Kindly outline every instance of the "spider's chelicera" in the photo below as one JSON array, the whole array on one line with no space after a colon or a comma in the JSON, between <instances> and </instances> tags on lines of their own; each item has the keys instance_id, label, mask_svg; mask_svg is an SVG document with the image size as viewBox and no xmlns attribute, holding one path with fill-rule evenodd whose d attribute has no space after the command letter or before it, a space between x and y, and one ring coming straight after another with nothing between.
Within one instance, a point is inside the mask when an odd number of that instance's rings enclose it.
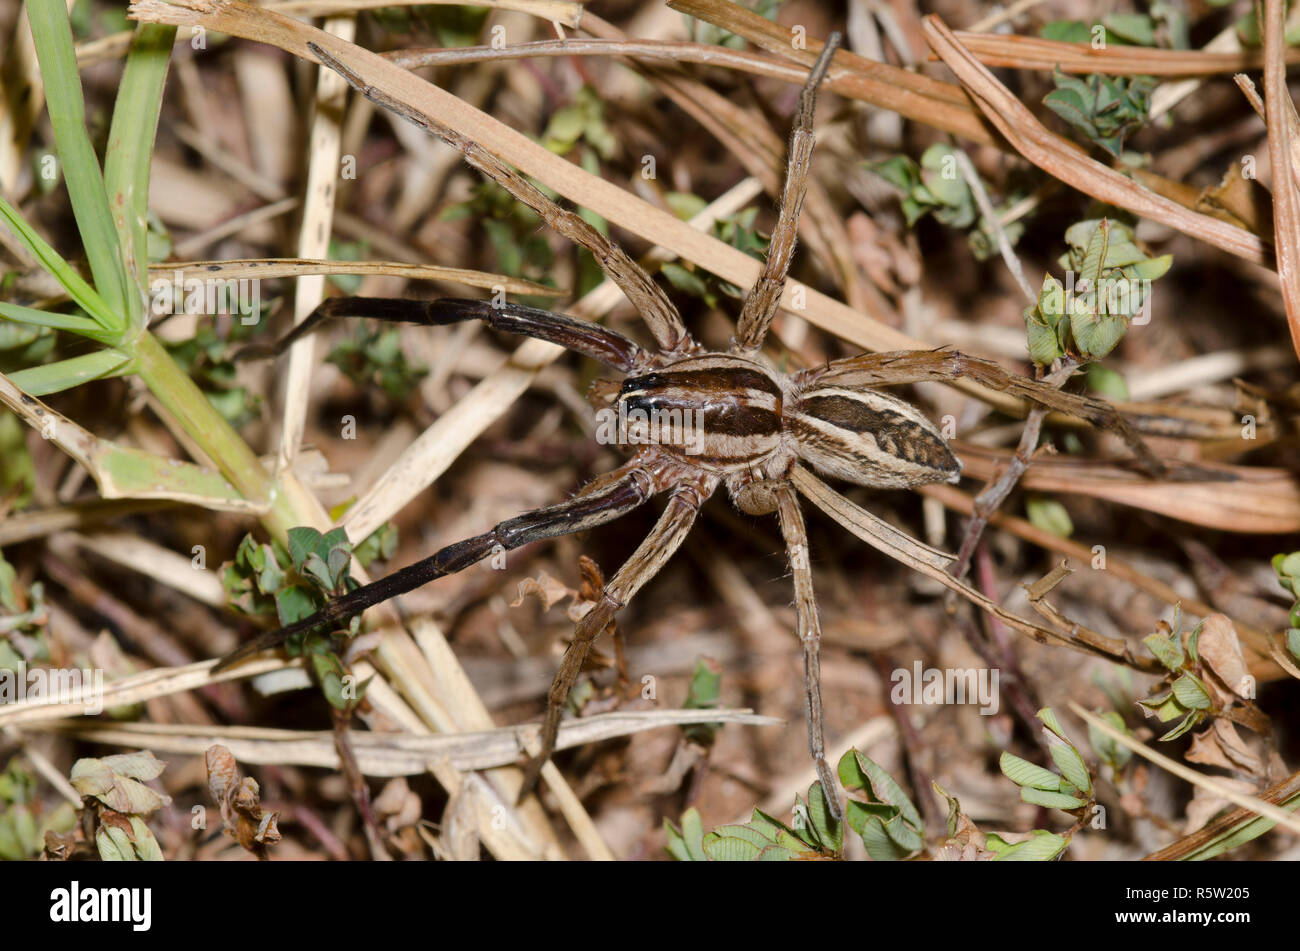
<instances>
[{"instance_id":1,"label":"spider's chelicera","mask_svg":"<svg viewBox=\"0 0 1300 951\"><path fill-rule=\"evenodd\" d=\"M368 607L472 565L500 551L610 523L661 493L668 501L650 534L608 582L576 629L548 695L539 754L528 763L523 791L528 792L553 751L565 702L595 638L682 545L704 501L722 486L746 514L777 514L792 571L799 637L804 649L808 744L829 802L840 812L825 759L819 679L820 626L814 598L805 525L790 475L801 461L835 478L870 487L903 488L959 478L961 467L938 428L915 407L875 386L965 377L1118 431L1136 448L1140 443L1109 404L1073 395L1006 372L992 362L945 350L865 354L789 374L778 372L760 352L786 283L812 154L815 96L840 39L837 33L826 43L803 89L792 133L778 218L761 276L746 297L730 350L710 351L693 340L668 297L622 249L460 133L361 81L352 71L313 43L312 52L368 98L431 131L462 151L469 162L539 213L553 228L588 249L638 310L657 341L655 352L606 327L525 306L454 299L427 301L369 298L331 298L277 343L246 355L276 354L332 317L362 317L439 326L477 318L495 329L552 341L624 374L623 382L592 386L601 441L617 443L631 451L628 462L588 484L567 501L520 515L328 603L317 615L248 642L221 662L222 667L303 631L339 625Z\"/></svg>"}]
</instances>

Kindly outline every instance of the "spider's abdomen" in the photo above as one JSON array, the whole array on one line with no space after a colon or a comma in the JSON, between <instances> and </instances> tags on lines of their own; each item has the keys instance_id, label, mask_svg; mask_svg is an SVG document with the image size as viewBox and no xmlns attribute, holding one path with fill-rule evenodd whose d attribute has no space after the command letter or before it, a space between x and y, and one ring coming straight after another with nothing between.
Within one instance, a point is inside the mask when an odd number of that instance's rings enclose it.
<instances>
[{"instance_id":1,"label":"spider's abdomen","mask_svg":"<svg viewBox=\"0 0 1300 951\"><path fill-rule=\"evenodd\" d=\"M625 379L610 416L603 422L618 426L606 432L631 445L656 444L666 453L692 465L722 471L749 466L772 454L782 443L783 390L775 375L755 361L728 355L690 357L669 366Z\"/></svg>"},{"instance_id":2,"label":"spider's abdomen","mask_svg":"<svg viewBox=\"0 0 1300 951\"><path fill-rule=\"evenodd\" d=\"M901 488L941 481L957 481L962 466L952 453L939 429L913 405L879 390L820 387L802 392L788 414L788 425L796 441L799 456L827 474L862 485L885 488Z\"/></svg>"}]
</instances>

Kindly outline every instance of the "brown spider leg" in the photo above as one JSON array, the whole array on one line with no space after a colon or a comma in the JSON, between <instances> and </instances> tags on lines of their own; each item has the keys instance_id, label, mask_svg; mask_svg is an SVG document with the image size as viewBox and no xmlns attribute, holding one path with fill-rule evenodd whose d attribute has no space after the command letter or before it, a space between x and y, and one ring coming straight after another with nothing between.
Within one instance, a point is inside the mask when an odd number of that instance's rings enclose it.
<instances>
[{"instance_id":1,"label":"brown spider leg","mask_svg":"<svg viewBox=\"0 0 1300 951\"><path fill-rule=\"evenodd\" d=\"M624 293L645 321L661 349L668 352L693 346L680 314L664 292L626 252L576 214L556 204L535 186L477 143L434 118L367 84L351 69L314 43L309 43L308 48L323 64L338 73L355 89L368 99L432 133L463 153L468 163L498 183L512 195L532 208L556 231L590 251L601 268Z\"/></svg>"},{"instance_id":2,"label":"brown spider leg","mask_svg":"<svg viewBox=\"0 0 1300 951\"><path fill-rule=\"evenodd\" d=\"M547 340L621 371L628 372L647 362L650 356L636 343L618 332L588 321L578 320L558 313L511 303L495 304L482 300L449 298L427 301L392 298L342 297L326 299L310 315L272 344L249 344L235 354L236 361L277 356L286 351L294 342L316 331L322 323L334 318L370 318L383 321L414 323L429 326L439 326L477 319L497 330Z\"/></svg>"},{"instance_id":3,"label":"brown spider leg","mask_svg":"<svg viewBox=\"0 0 1300 951\"><path fill-rule=\"evenodd\" d=\"M737 325L736 348L743 353L760 348L778 308L797 241L798 225L807 186L815 139L813 126L817 89L826 74L832 57L840 42L840 33L832 33L816 61L802 90L788 149L786 174L781 197L777 224L773 233L762 273L746 297Z\"/></svg>"},{"instance_id":4,"label":"brown spider leg","mask_svg":"<svg viewBox=\"0 0 1300 951\"><path fill-rule=\"evenodd\" d=\"M686 538L702 504L716 488L717 477L704 473L674 488L664 511L653 529L604 588L598 601L579 622L548 693L548 705L541 731L539 753L526 764L520 798L525 798L535 787L542 768L553 753L565 705L594 641L607 628L617 612L628 603L641 587L654 577Z\"/></svg>"},{"instance_id":5,"label":"brown spider leg","mask_svg":"<svg viewBox=\"0 0 1300 951\"><path fill-rule=\"evenodd\" d=\"M1100 429L1112 431L1121 437L1137 457L1138 464L1152 477L1162 477L1168 470L1114 406L1105 401L1064 392L1049 385L1008 372L993 361L950 350L900 351L859 355L801 372L793 378L796 387L803 388L813 383L858 388L928 381L948 382L965 376L988 387L1081 419Z\"/></svg>"},{"instance_id":6,"label":"brown spider leg","mask_svg":"<svg viewBox=\"0 0 1300 951\"><path fill-rule=\"evenodd\" d=\"M221 659L213 672L228 668L251 654L280 645L293 634L329 626L338 627L347 619L362 613L365 609L412 590L438 578L457 573L499 551L515 549L531 542L578 532L613 521L647 501L656 490L655 472L639 459L593 481L580 494L564 502L527 513L502 522L489 531L445 547L430 556L389 575L329 601L317 614L254 638Z\"/></svg>"},{"instance_id":7,"label":"brown spider leg","mask_svg":"<svg viewBox=\"0 0 1300 951\"><path fill-rule=\"evenodd\" d=\"M820 656L821 630L810 565L806 527L795 490L788 482L773 485L773 493L777 501L779 518L793 577L799 638L804 650L805 708L809 748L827 802L836 820L842 822L843 816L836 785L826 762L823 711L820 687Z\"/></svg>"}]
</instances>

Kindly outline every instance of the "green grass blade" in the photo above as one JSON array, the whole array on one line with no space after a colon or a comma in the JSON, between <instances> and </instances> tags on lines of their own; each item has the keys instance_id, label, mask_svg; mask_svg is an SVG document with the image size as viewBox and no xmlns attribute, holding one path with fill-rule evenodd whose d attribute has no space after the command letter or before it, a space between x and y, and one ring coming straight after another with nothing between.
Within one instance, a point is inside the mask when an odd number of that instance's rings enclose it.
<instances>
[{"instance_id":1,"label":"green grass blade","mask_svg":"<svg viewBox=\"0 0 1300 951\"><path fill-rule=\"evenodd\" d=\"M151 157L176 27L142 23L138 25L127 60L116 100L105 159L104 175L107 194L129 276L135 285L143 291L148 288L147 217ZM146 319L144 308L138 306L127 311L134 325L142 326ZM131 301L137 301L137 295L131 295Z\"/></svg>"},{"instance_id":2,"label":"green grass blade","mask_svg":"<svg viewBox=\"0 0 1300 951\"><path fill-rule=\"evenodd\" d=\"M98 339L103 332L96 322L88 318L80 316L48 312L0 301L0 317L21 323L67 331Z\"/></svg>"},{"instance_id":3,"label":"green grass blade","mask_svg":"<svg viewBox=\"0 0 1300 951\"><path fill-rule=\"evenodd\" d=\"M105 330L113 330L115 318L112 310L99 295L62 256L28 225L17 210L0 196L0 214L15 235L80 306Z\"/></svg>"},{"instance_id":4,"label":"green grass blade","mask_svg":"<svg viewBox=\"0 0 1300 951\"><path fill-rule=\"evenodd\" d=\"M109 348L54 363L30 368L8 374L9 381L31 396L41 396L66 390L93 380L120 374L128 368L129 356Z\"/></svg>"},{"instance_id":5,"label":"green grass blade","mask_svg":"<svg viewBox=\"0 0 1300 951\"><path fill-rule=\"evenodd\" d=\"M107 328L123 332L127 327L128 308L141 309L142 301L128 304L125 272L99 164L86 129L83 94L65 0L28 0L27 9L46 93L47 104L64 173L65 182L96 288L112 315L112 324Z\"/></svg>"}]
</instances>

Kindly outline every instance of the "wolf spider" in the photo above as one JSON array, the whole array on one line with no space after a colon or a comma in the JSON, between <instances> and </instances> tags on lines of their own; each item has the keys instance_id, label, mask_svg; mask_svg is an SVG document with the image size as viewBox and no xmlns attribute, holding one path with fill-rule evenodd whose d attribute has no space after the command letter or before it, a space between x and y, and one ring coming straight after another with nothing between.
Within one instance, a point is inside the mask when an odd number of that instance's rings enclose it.
<instances>
[{"instance_id":1,"label":"wolf spider","mask_svg":"<svg viewBox=\"0 0 1300 951\"><path fill-rule=\"evenodd\" d=\"M350 69L312 43L312 52L367 97L437 135L462 151L467 161L539 213L553 228L589 250L638 310L659 346L652 352L612 329L539 309L471 300L329 299L273 346L246 350L242 356L273 356L332 317L362 317L437 326L478 319L495 329L551 341L626 375L621 385L611 382L604 390L609 408L619 411L620 432L639 447L623 465L593 480L568 501L522 514L332 601L315 615L246 643L220 662L221 668L304 631L345 621L373 605L480 562L496 552L610 523L663 492L668 504L650 533L604 587L597 602L579 622L549 691L539 753L526 766L522 796L531 790L554 749L564 705L595 639L643 586L657 574L686 538L702 505L721 485L745 514L777 514L793 577L798 634L803 647L808 743L828 803L841 814L825 758L819 674L820 630L800 503L789 477L800 459L831 476L872 488L903 488L959 478L961 467L938 428L911 404L871 387L964 377L1118 431L1137 445L1113 407L1010 374L988 361L945 350L866 354L789 374L778 371L760 352L787 278L811 161L816 94L840 40L835 33L825 45L802 90L792 132L777 222L761 275L745 298L732 344L727 351L709 351L692 338L669 298L625 252L465 136L362 82Z\"/></svg>"}]
</instances>

